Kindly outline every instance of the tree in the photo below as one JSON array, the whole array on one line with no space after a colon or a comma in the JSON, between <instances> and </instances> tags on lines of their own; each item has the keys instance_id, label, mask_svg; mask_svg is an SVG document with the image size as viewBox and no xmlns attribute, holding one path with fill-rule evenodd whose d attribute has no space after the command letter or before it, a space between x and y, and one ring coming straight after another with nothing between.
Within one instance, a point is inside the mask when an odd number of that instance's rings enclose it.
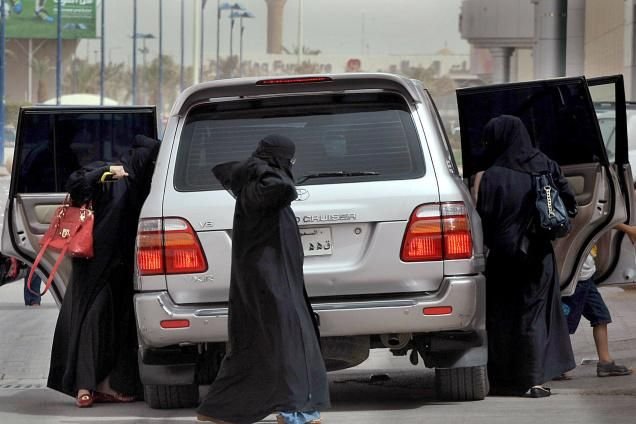
<instances>
[{"instance_id":1,"label":"tree","mask_svg":"<svg viewBox=\"0 0 636 424\"><path fill-rule=\"evenodd\" d=\"M63 87L64 92L75 93L98 93L100 86L100 68L98 64L90 64L87 60L74 57L69 64L70 72L65 72Z\"/></svg>"},{"instance_id":2,"label":"tree","mask_svg":"<svg viewBox=\"0 0 636 424\"><path fill-rule=\"evenodd\" d=\"M130 100L132 92L131 72L124 63L108 63L104 69L104 90L105 96L113 99L121 103L128 103Z\"/></svg>"},{"instance_id":3,"label":"tree","mask_svg":"<svg viewBox=\"0 0 636 424\"><path fill-rule=\"evenodd\" d=\"M163 104L172 103L178 90L179 82L179 67L171 56L163 55L162 66L163 70L162 85ZM147 101L153 104L159 104L159 58L154 58L146 68L142 67L140 73L142 84L142 88L145 92ZM163 105L161 105L160 112L163 113Z\"/></svg>"},{"instance_id":4,"label":"tree","mask_svg":"<svg viewBox=\"0 0 636 424\"><path fill-rule=\"evenodd\" d=\"M32 70L36 80L37 80L37 103L42 103L48 99L48 89L46 79L50 72L54 70L48 57L45 57L41 59L33 58L32 61Z\"/></svg>"}]
</instances>

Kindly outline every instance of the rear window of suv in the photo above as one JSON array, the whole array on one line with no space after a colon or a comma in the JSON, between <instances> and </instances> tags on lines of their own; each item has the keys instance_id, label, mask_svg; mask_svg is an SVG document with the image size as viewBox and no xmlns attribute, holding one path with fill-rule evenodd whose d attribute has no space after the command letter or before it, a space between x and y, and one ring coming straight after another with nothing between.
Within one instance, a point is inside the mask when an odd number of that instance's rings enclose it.
<instances>
[{"instance_id":1,"label":"rear window of suv","mask_svg":"<svg viewBox=\"0 0 636 424\"><path fill-rule=\"evenodd\" d=\"M363 173L367 175L307 179L304 184L316 184L409 179L421 177L425 171L421 144L407 103L401 96L390 93L360 93L354 94L292 96L213 103L197 106L189 112L182 131L175 172L175 189L181 191L202 191L223 189L210 170L217 164L234 160L244 160L253 152L259 140L270 134L280 134L291 138L296 143L296 161L293 171L297 181L310 174L338 172Z\"/></svg>"}]
</instances>

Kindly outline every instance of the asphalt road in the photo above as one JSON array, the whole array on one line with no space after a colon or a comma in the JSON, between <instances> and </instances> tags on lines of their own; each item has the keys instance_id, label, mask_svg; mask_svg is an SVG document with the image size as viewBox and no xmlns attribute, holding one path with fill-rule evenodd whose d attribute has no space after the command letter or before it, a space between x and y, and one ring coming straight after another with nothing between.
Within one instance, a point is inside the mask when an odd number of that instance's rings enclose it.
<instances>
[{"instance_id":1,"label":"asphalt road","mask_svg":"<svg viewBox=\"0 0 636 424\"><path fill-rule=\"evenodd\" d=\"M352 424L408 423L543 424L636 424L636 375L601 379L595 376L594 347L589 327L583 324L573 339L577 363L582 363L572 374L573 380L552 383L553 396L542 399L490 397L483 401L460 403L439 402L435 398L433 388L433 372L420 365L414 368L405 357L394 357L386 350L373 351L369 359L356 368L330 374L330 388L333 408L323 413L323 423ZM47 294L40 308L25 308L22 299L22 282L17 282L0 287L0 424L28 423L92 424L107 423L196 423L194 410L152 410L142 402L123 405L98 405L89 409L79 409L74 406L73 399L50 390L45 387L53 331L58 312L57 307ZM610 343L615 359L636 368L636 291L608 288L601 290L613 314L614 322L610 327ZM7 193L8 177L0 177L0 203L4 202ZM271 416L262 422L275 423L275 417Z\"/></svg>"}]
</instances>

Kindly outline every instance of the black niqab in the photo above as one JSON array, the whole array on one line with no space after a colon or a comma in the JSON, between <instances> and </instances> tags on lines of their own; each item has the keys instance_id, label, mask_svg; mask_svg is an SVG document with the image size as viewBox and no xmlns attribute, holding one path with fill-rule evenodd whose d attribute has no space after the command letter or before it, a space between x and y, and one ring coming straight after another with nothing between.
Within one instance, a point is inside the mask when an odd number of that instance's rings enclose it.
<instances>
[{"instance_id":1,"label":"black niqab","mask_svg":"<svg viewBox=\"0 0 636 424\"><path fill-rule=\"evenodd\" d=\"M507 115L501 115L490 120L484 128L482 139L486 147L486 155L490 164L507 168L531 174L535 174L545 172L549 170L549 158L535 147L526 128L521 119L515 116Z\"/></svg>"},{"instance_id":2,"label":"black niqab","mask_svg":"<svg viewBox=\"0 0 636 424\"><path fill-rule=\"evenodd\" d=\"M220 370L207 395L198 410L200 414L236 424L253 423L274 412L321 410L329 406L328 385L315 322L305 289L303 273L303 251L295 216L290 205L297 195L291 172L291 163L295 150L293 142L285 137L272 135L260 141L255 152L246 161L225 163L215 166L213 173L236 198L232 236L232 256L228 330L230 351L223 360Z\"/></svg>"}]
</instances>

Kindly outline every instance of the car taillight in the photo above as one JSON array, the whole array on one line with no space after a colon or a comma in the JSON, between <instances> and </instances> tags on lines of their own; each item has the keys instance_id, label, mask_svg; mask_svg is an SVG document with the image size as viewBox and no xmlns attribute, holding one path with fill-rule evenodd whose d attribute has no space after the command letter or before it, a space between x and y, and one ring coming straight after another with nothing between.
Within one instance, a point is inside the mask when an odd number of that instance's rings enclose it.
<instances>
[{"instance_id":1,"label":"car taillight","mask_svg":"<svg viewBox=\"0 0 636 424\"><path fill-rule=\"evenodd\" d=\"M400 256L404 262L430 261L457 259L469 259L472 255L472 239L469 220L464 203L458 202L448 202L446 203L435 203L422 205L416 208L412 214L405 233Z\"/></svg>"},{"instance_id":2,"label":"car taillight","mask_svg":"<svg viewBox=\"0 0 636 424\"><path fill-rule=\"evenodd\" d=\"M140 275L175 274L201 273L207 271L207 262L198 237L188 222L181 218L152 218L140 220L137 238L137 262Z\"/></svg>"},{"instance_id":3,"label":"car taillight","mask_svg":"<svg viewBox=\"0 0 636 424\"><path fill-rule=\"evenodd\" d=\"M258 86L283 85L296 84L306 84L315 83L330 82L334 80L330 77L320 76L315 76L313 77L300 77L282 78L266 79L257 81L256 84Z\"/></svg>"}]
</instances>

